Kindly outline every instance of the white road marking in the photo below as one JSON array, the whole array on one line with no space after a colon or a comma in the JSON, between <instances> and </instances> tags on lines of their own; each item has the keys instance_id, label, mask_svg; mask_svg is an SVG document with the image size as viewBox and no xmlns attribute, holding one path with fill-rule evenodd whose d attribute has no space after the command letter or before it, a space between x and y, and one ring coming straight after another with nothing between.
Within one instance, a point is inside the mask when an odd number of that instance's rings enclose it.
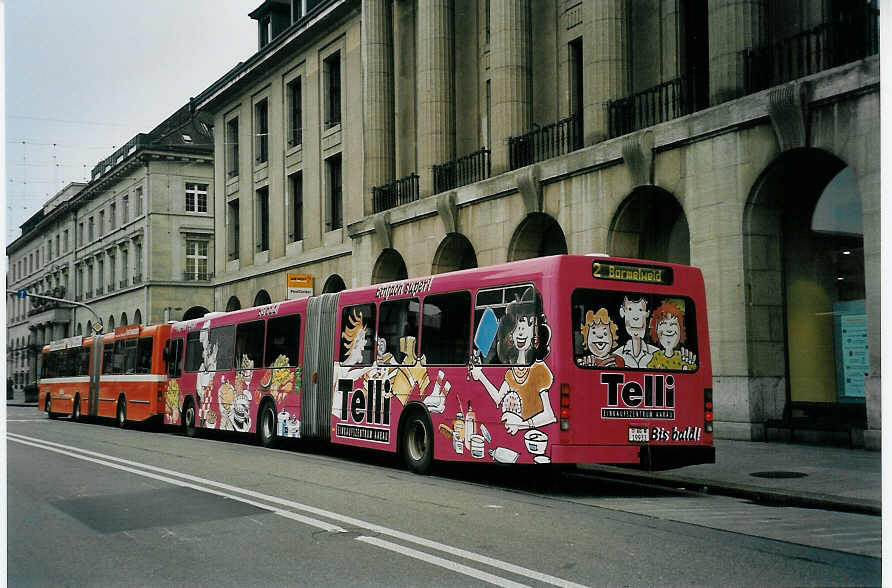
<instances>
[{"instance_id":1,"label":"white road marking","mask_svg":"<svg viewBox=\"0 0 892 588\"><path fill-rule=\"evenodd\" d=\"M359 541L392 551L398 554L414 558L452 571L461 573L498 586L521 588L527 585L514 582L446 559L391 542L372 537L362 536L355 538Z\"/></svg>"},{"instance_id":2,"label":"white road marking","mask_svg":"<svg viewBox=\"0 0 892 588\"><path fill-rule=\"evenodd\" d=\"M199 477L91 451L12 433L8 433L9 440L132 473L164 482L240 501L277 514L285 512L272 506L213 489L218 488L330 519L377 534L384 535L489 566L503 571L560 587L583 588L580 584L459 548L440 543L327 510ZM300 522L330 531L340 532L344 530L329 523L302 516ZM289 518L301 516L290 512ZM179 480L167 476L174 476L183 479ZM152 474L152 471L167 475ZM149 471L136 469L138 467Z\"/></svg>"}]
</instances>

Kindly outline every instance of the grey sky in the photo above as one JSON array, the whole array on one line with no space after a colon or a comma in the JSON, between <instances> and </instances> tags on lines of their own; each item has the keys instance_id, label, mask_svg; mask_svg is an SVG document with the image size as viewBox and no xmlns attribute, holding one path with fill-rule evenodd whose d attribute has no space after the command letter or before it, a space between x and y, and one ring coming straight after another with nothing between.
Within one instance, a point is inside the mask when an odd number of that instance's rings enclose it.
<instances>
[{"instance_id":1,"label":"grey sky","mask_svg":"<svg viewBox=\"0 0 892 588\"><path fill-rule=\"evenodd\" d=\"M6 176L6 244L21 235L19 226L60 189L72 181L87 181L94 165L141 131L146 133L239 62L249 57L257 48L256 22L247 16L262 0L155 0L148 2L109 0L0 0L0 7L5 8Z\"/></svg>"}]
</instances>

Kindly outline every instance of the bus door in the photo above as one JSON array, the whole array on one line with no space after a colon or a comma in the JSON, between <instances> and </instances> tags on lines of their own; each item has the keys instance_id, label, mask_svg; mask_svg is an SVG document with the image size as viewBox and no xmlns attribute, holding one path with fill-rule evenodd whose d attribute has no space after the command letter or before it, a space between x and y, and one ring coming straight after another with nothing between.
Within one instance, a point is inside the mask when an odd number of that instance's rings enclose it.
<instances>
[{"instance_id":1,"label":"bus door","mask_svg":"<svg viewBox=\"0 0 892 588\"><path fill-rule=\"evenodd\" d=\"M302 381L301 424L301 437L330 440L331 406L334 360L333 351L335 347L335 324L337 316L338 293L330 293L311 298L308 302L304 344L304 365Z\"/></svg>"},{"instance_id":2,"label":"bus door","mask_svg":"<svg viewBox=\"0 0 892 588\"><path fill-rule=\"evenodd\" d=\"M93 338L89 383L89 404L88 406L89 416L95 417L98 413L98 405L100 381L103 353L103 339L100 335Z\"/></svg>"}]
</instances>

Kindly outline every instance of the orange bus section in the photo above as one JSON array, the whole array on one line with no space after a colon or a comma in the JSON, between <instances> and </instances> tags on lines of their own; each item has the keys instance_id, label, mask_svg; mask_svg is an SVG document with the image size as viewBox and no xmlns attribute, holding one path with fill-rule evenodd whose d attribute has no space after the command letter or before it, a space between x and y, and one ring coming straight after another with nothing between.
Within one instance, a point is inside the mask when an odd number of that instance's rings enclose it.
<instances>
[{"instance_id":1,"label":"orange bus section","mask_svg":"<svg viewBox=\"0 0 892 588\"><path fill-rule=\"evenodd\" d=\"M714 462L712 380L704 282L699 268L601 255L559 255L403 280L227 312L212 312L201 318L156 326L124 326L102 337L65 339L44 349L44 376L40 383L41 405L50 415L115 417L119 424L159 416L191 437L203 429L251 433L265 447L282 438L298 438L397 453L412 471L425 473L434 461L515 464L624 464L653 469Z\"/></svg>"},{"instance_id":2,"label":"orange bus section","mask_svg":"<svg viewBox=\"0 0 892 588\"><path fill-rule=\"evenodd\" d=\"M162 418L164 405L163 392L166 379L163 351L170 332L170 325L156 325L150 326L128 325L117 328L113 333L91 337L74 337L52 343L44 348L39 391L39 405L53 418L59 415L68 415L75 421L85 416L115 419L118 426L124 427L128 422Z\"/></svg>"}]
</instances>

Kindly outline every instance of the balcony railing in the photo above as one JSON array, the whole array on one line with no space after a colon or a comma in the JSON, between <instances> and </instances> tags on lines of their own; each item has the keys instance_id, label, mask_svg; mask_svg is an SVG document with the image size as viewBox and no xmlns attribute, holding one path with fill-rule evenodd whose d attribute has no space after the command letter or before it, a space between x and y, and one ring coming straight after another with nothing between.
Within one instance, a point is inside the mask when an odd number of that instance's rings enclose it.
<instances>
[{"instance_id":1,"label":"balcony railing","mask_svg":"<svg viewBox=\"0 0 892 588\"><path fill-rule=\"evenodd\" d=\"M808 75L877 54L879 50L879 10L866 6L841 15L838 19L824 23L813 28L770 45L746 50L740 53L744 67L744 92L752 93Z\"/></svg>"},{"instance_id":2,"label":"balcony railing","mask_svg":"<svg viewBox=\"0 0 892 588\"><path fill-rule=\"evenodd\" d=\"M80 294L77 294L75 297L75 301L81 302L84 298L84 296Z\"/></svg>"},{"instance_id":3,"label":"balcony railing","mask_svg":"<svg viewBox=\"0 0 892 588\"><path fill-rule=\"evenodd\" d=\"M115 286L114 282L110 283L109 283L107 287L107 292L111 293L115 291Z\"/></svg>"},{"instance_id":4,"label":"balcony railing","mask_svg":"<svg viewBox=\"0 0 892 588\"><path fill-rule=\"evenodd\" d=\"M433 173L434 193L438 193L482 180L491 176L491 151L484 147L479 150L443 164L433 166Z\"/></svg>"},{"instance_id":5,"label":"balcony railing","mask_svg":"<svg viewBox=\"0 0 892 588\"><path fill-rule=\"evenodd\" d=\"M187 271L183 273L183 281L210 281L213 277L213 273L205 272L206 273L198 272L189 272Z\"/></svg>"},{"instance_id":6,"label":"balcony railing","mask_svg":"<svg viewBox=\"0 0 892 588\"><path fill-rule=\"evenodd\" d=\"M405 177L381 186L376 186L372 188L373 200L373 209L376 213L396 207L410 202L417 201L419 197L418 186L419 176L414 173Z\"/></svg>"},{"instance_id":7,"label":"balcony railing","mask_svg":"<svg viewBox=\"0 0 892 588\"><path fill-rule=\"evenodd\" d=\"M682 76L647 89L627 97L607 102L608 128L608 138L618 137L629 133L692 113L702 97L696 95L697 84L693 83L694 77Z\"/></svg>"},{"instance_id":8,"label":"balcony railing","mask_svg":"<svg viewBox=\"0 0 892 588\"><path fill-rule=\"evenodd\" d=\"M104 290L102 287L98 287L95 292L96 296L100 296L104 294Z\"/></svg>"},{"instance_id":9,"label":"balcony railing","mask_svg":"<svg viewBox=\"0 0 892 588\"><path fill-rule=\"evenodd\" d=\"M85 292L85 298L88 299L92 298L93 296L93 291L88 290L88 291Z\"/></svg>"},{"instance_id":10,"label":"balcony railing","mask_svg":"<svg viewBox=\"0 0 892 588\"><path fill-rule=\"evenodd\" d=\"M119 288L122 289L126 288L129 284L129 280L127 278L123 278L125 279L119 281Z\"/></svg>"},{"instance_id":11,"label":"balcony railing","mask_svg":"<svg viewBox=\"0 0 892 588\"><path fill-rule=\"evenodd\" d=\"M141 274L135 274L132 279L132 282L134 285L142 283L143 279Z\"/></svg>"},{"instance_id":12,"label":"balcony railing","mask_svg":"<svg viewBox=\"0 0 892 588\"><path fill-rule=\"evenodd\" d=\"M509 152L509 168L513 170L540 161L566 154L582 147L582 130L579 123L581 119L574 115L545 126L541 127L522 135L508 138Z\"/></svg>"}]
</instances>

